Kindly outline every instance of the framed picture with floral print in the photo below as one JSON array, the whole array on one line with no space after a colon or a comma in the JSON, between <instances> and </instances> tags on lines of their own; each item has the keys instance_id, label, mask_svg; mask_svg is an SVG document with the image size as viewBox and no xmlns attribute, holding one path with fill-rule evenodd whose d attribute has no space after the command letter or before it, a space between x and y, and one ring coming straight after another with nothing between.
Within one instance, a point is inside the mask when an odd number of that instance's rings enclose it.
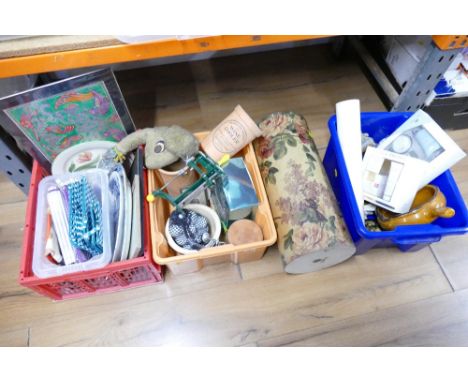
<instances>
[{"instance_id":1,"label":"framed picture with floral print","mask_svg":"<svg viewBox=\"0 0 468 382\"><path fill-rule=\"evenodd\" d=\"M102 69L48 84L0 99L0 124L16 141L19 147L37 160L42 167L50 172L51 164L58 154L68 148L78 144L97 140L104 141L118 141L135 130L134 124L114 75L111 69Z\"/></svg>"}]
</instances>

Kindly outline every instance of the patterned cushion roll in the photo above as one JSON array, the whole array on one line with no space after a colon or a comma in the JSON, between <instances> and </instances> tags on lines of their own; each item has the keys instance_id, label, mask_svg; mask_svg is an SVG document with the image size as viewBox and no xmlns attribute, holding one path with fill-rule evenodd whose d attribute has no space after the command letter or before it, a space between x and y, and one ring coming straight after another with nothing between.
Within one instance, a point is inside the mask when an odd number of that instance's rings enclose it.
<instances>
[{"instance_id":1,"label":"patterned cushion roll","mask_svg":"<svg viewBox=\"0 0 468 382\"><path fill-rule=\"evenodd\" d=\"M316 271L340 263L353 255L355 248L344 225L340 212L323 167L310 131L304 118L292 112L271 114L259 124L264 136L253 142L278 233L278 245L287 273L302 273Z\"/></svg>"}]
</instances>

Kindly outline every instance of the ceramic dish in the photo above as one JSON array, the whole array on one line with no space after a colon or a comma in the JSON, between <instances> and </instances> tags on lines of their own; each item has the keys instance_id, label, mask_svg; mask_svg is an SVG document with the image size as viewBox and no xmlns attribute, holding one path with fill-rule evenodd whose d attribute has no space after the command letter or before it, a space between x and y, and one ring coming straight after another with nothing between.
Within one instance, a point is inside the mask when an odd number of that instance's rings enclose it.
<instances>
[{"instance_id":1,"label":"ceramic dish","mask_svg":"<svg viewBox=\"0 0 468 382\"><path fill-rule=\"evenodd\" d=\"M141 206L140 193L140 180L139 175L135 175L132 186L132 196L133 200L132 211L132 230L130 244L130 248L128 258L131 259L137 257L141 250L142 243L141 228L141 222L140 217L141 211L140 204Z\"/></svg>"},{"instance_id":2,"label":"ceramic dish","mask_svg":"<svg viewBox=\"0 0 468 382\"><path fill-rule=\"evenodd\" d=\"M191 210L204 216L208 221L211 239L218 240L220 236L221 232L221 222L219 217L217 213L211 208L207 206L198 204L189 204L183 207L186 209ZM170 247L175 251L177 255L182 255L189 254L197 252L196 250L192 250L183 248L178 245L174 240L169 232L170 220L168 219L166 223L165 229L165 233L166 239Z\"/></svg>"},{"instance_id":3,"label":"ceramic dish","mask_svg":"<svg viewBox=\"0 0 468 382\"><path fill-rule=\"evenodd\" d=\"M401 225L430 224L438 218L450 218L455 215L455 211L453 208L447 207L445 195L442 192L437 186L427 185L418 191L412 204L410 211L404 214L396 214L379 207L376 210L376 214L377 220L381 228L385 230L392 230Z\"/></svg>"},{"instance_id":4,"label":"ceramic dish","mask_svg":"<svg viewBox=\"0 0 468 382\"><path fill-rule=\"evenodd\" d=\"M95 168L96 168L102 156L106 151L115 146L115 142L105 141L92 141L79 144L71 147L61 152L55 159L52 164L52 168L51 170L53 175L60 175L69 172L73 172Z\"/></svg>"},{"instance_id":5,"label":"ceramic dish","mask_svg":"<svg viewBox=\"0 0 468 382\"><path fill-rule=\"evenodd\" d=\"M125 179L124 180L124 207L125 211L124 215L125 217L125 221L123 229L122 248L120 261L127 260L129 252L132 228L132 192L130 183L128 179L124 174Z\"/></svg>"},{"instance_id":6,"label":"ceramic dish","mask_svg":"<svg viewBox=\"0 0 468 382\"><path fill-rule=\"evenodd\" d=\"M114 210L113 208L112 222L114 226L114 235L115 241L114 241L112 262L119 261L121 257L122 249L124 225L124 196L125 198L124 191L123 181L121 176L118 171L113 171L110 175L109 187L113 200L112 199Z\"/></svg>"}]
</instances>

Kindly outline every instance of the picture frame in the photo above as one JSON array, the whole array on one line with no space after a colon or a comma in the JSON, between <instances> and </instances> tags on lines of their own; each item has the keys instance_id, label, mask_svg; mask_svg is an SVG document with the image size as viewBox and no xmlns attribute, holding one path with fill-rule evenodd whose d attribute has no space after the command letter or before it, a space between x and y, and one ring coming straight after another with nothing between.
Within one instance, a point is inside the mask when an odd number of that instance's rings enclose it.
<instances>
[{"instance_id":1,"label":"picture frame","mask_svg":"<svg viewBox=\"0 0 468 382\"><path fill-rule=\"evenodd\" d=\"M125 136L135 131L135 126L113 72L109 67L65 79L8 96L0 99L0 124L16 141L19 147L38 161L40 165L50 173L52 162L59 153L77 144L96 140L119 141Z\"/></svg>"}]
</instances>

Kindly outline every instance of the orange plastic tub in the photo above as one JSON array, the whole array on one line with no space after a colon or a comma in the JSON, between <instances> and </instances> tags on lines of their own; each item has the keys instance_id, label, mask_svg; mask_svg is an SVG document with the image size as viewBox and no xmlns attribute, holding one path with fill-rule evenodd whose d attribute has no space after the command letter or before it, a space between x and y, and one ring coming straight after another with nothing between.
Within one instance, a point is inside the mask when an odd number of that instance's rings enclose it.
<instances>
[{"instance_id":1,"label":"orange plastic tub","mask_svg":"<svg viewBox=\"0 0 468 382\"><path fill-rule=\"evenodd\" d=\"M167 265L173 274L181 274L199 271L205 263L225 261L231 261L237 263L260 260L263 256L267 248L276 242L277 236L271 211L254 151L253 146L249 144L235 156L243 158L251 177L256 190L259 201L259 205L254 212L255 222L261 227L263 235L262 241L239 245L226 244L216 247L204 249L191 254L177 256L169 245L164 235L165 225L172 207L165 199L157 198L150 206L150 225L153 259L158 264ZM162 186L162 182L157 171L148 170L148 188L149 192ZM195 133L195 135L200 142L209 132Z\"/></svg>"}]
</instances>

